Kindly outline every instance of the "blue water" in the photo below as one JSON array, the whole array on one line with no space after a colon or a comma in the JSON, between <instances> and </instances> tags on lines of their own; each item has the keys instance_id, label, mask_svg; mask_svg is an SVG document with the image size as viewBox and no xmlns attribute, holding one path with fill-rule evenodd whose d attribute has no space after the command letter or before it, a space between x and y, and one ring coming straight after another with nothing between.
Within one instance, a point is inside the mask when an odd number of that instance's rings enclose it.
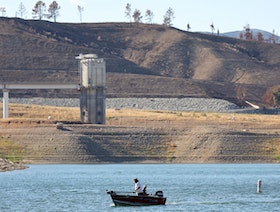
<instances>
[{"instance_id":1,"label":"blue water","mask_svg":"<svg viewBox=\"0 0 280 212\"><path fill-rule=\"evenodd\" d=\"M183 165L179 164L173 165L168 164L156 165L155 164L145 165L125 164L127 165L31 165L29 169L10 172L0 173L0 211L60 211L164 211L280 211L280 165L276 164L239 164ZM147 184L147 189L148 193L153 193L157 190L163 190L164 194L167 198L166 206L126 207L115 207L105 190L128 191L133 191L133 180L136 176L143 184ZM261 193L257 193L257 184L258 179L262 180Z\"/></svg>"}]
</instances>

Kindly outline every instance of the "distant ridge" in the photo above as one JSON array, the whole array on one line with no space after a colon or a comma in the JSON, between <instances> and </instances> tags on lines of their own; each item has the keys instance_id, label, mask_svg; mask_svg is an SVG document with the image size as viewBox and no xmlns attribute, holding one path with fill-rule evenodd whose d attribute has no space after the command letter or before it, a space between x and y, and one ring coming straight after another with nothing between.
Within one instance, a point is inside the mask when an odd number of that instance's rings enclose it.
<instances>
[{"instance_id":1,"label":"distant ridge","mask_svg":"<svg viewBox=\"0 0 280 212\"><path fill-rule=\"evenodd\" d=\"M251 29L252 32L254 37L256 37L259 32L263 34L264 40L268 42L274 35L276 42L276 43L280 43L280 37L276 34L271 33L263 30L257 29ZM235 31L223 33L220 34L223 36L235 38L238 38L239 40L240 36L240 33L243 33L244 35L244 30L242 31Z\"/></svg>"}]
</instances>

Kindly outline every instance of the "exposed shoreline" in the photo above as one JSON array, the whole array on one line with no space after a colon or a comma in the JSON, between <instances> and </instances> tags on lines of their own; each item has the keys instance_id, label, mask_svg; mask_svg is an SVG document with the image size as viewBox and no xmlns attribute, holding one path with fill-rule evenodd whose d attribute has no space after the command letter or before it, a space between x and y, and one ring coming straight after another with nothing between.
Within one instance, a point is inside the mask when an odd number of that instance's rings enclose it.
<instances>
[{"instance_id":1,"label":"exposed shoreline","mask_svg":"<svg viewBox=\"0 0 280 212\"><path fill-rule=\"evenodd\" d=\"M184 106L191 108L191 101L195 101L195 105L205 103L208 99L141 99L145 104L147 100L154 110L143 108L136 110L143 104L131 99L120 99L109 102L106 106L114 108L108 111L106 125L81 124L77 123L65 122L62 129L57 129L55 120L10 120L1 122L0 134L5 138L12 140L15 144L24 146L23 159L25 164L34 164L41 163L45 164L66 163L88 164L129 163L194 163L198 164L209 163L279 163L280 148L278 143L280 136L278 116L268 116L250 115L230 113L231 103L221 100L214 100L215 108L224 112L211 114L205 111L186 113L180 110L176 112L174 105L178 108ZM28 101L17 102L9 101L13 103L47 105L65 100L33 98ZM6 161L3 170L12 170L26 168L20 164L11 164ZM161 111L173 105L174 113ZM204 104L204 109L209 109L208 104ZM134 146L141 148L135 152ZM127 108L132 106L133 110L127 110Z\"/></svg>"},{"instance_id":2,"label":"exposed shoreline","mask_svg":"<svg viewBox=\"0 0 280 212\"><path fill-rule=\"evenodd\" d=\"M27 166L21 163L15 163L11 161L4 159L0 158L0 172L12 171L17 170L22 170L28 168Z\"/></svg>"}]
</instances>

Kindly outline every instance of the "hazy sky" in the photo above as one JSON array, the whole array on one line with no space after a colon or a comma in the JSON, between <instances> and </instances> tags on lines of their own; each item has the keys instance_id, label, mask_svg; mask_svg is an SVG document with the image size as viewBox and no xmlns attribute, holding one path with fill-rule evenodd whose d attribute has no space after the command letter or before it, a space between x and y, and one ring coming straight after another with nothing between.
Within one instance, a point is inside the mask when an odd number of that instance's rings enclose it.
<instances>
[{"instance_id":1,"label":"hazy sky","mask_svg":"<svg viewBox=\"0 0 280 212\"><path fill-rule=\"evenodd\" d=\"M130 21L125 16L125 8L127 3L131 3L132 11L139 9L143 17L141 22L146 22L145 17L145 13L147 9L151 10L154 14L153 23L162 24L164 15L169 7L173 9L175 17L173 21L173 26L182 30L186 30L188 22L191 27L191 31L211 31L210 25L213 23L216 30L219 29L220 33L225 32L241 30L248 24L253 28L261 29L270 32L274 30L276 34L280 34L280 0L57 0L57 3L61 6L60 15L57 19L57 22L80 22L80 18L77 5L81 5L84 9L82 13L82 22L126 22ZM0 0L0 7L6 7L6 17L15 17L21 1L25 7L27 12L24 18L28 19L32 19L32 9L38 0ZM48 7L53 0L43 0Z\"/></svg>"}]
</instances>

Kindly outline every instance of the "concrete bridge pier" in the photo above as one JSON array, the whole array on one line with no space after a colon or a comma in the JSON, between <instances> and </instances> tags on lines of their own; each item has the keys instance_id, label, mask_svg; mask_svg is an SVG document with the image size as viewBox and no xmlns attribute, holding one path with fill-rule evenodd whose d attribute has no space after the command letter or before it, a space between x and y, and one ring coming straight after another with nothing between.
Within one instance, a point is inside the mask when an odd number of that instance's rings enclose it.
<instances>
[{"instance_id":1,"label":"concrete bridge pier","mask_svg":"<svg viewBox=\"0 0 280 212\"><path fill-rule=\"evenodd\" d=\"M7 89L3 89L3 118L8 118L9 110L8 112L9 97L9 91Z\"/></svg>"},{"instance_id":2,"label":"concrete bridge pier","mask_svg":"<svg viewBox=\"0 0 280 212\"><path fill-rule=\"evenodd\" d=\"M103 88L86 88L82 87L80 91L80 112L81 122L84 123L105 124L106 121L105 116L105 110L106 106L104 101L105 93Z\"/></svg>"},{"instance_id":3,"label":"concrete bridge pier","mask_svg":"<svg viewBox=\"0 0 280 212\"><path fill-rule=\"evenodd\" d=\"M85 55L81 54L75 59L79 59L80 87L80 110L81 122L85 123L100 124L105 124L106 121L105 116L106 108L105 101L106 79L106 65L104 59L97 58L96 54L87 54Z\"/></svg>"}]
</instances>

